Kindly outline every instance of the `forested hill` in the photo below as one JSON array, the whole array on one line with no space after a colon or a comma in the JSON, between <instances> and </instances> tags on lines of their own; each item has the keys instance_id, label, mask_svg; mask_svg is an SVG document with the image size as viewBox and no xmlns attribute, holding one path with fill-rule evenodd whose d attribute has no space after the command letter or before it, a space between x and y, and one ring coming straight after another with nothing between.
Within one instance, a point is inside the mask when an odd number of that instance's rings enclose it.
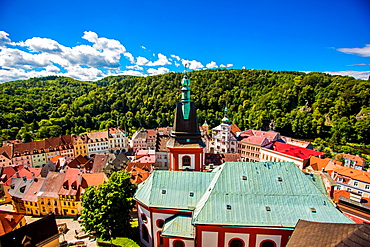
<instances>
[{"instance_id":1,"label":"forested hill","mask_svg":"<svg viewBox=\"0 0 370 247\"><path fill-rule=\"evenodd\" d=\"M206 120L212 129L219 124L223 116L223 109L227 105L229 109L229 118L242 129L273 129L289 136L312 139L318 137L326 138L333 143L355 142L370 144L370 81L358 80L351 77L333 76L321 73L281 72L253 70L213 69L189 72L188 75L191 80L192 100L196 103L200 125ZM183 73L170 73L162 75L143 77L124 76L108 77L96 82L82 82L69 78L52 76L0 84L1 93L0 102L0 140L19 138L27 140L55 136L62 134L77 134L87 131L100 130L117 125L117 118L121 127L133 131L139 127L152 128L163 126L172 126L175 104L180 98L180 85Z\"/></svg>"}]
</instances>

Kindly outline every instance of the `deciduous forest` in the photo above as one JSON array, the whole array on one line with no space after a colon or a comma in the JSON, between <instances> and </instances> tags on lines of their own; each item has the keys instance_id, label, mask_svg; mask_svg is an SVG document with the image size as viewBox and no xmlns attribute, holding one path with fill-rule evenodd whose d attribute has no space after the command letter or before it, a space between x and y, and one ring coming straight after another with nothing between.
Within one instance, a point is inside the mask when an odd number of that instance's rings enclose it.
<instances>
[{"instance_id":1,"label":"deciduous forest","mask_svg":"<svg viewBox=\"0 0 370 247\"><path fill-rule=\"evenodd\" d=\"M322 73L311 73L280 71L221 69L210 70L193 71L187 73L191 80L192 100L196 105L200 125L206 120L211 129L219 124L223 116L223 110L226 105L229 109L229 118L243 130L248 129L274 130L291 137L311 139L321 138L336 144L351 142L370 145L370 81L354 79L353 77L335 76ZM57 136L63 134L77 134L97 130L101 130L119 125L131 133L140 128L151 128L171 126L173 121L175 103L180 100L180 86L183 73L168 73L168 74L144 77L122 76L107 77L97 82L84 82L65 77L52 76L0 84L0 140L17 139L27 141Z\"/></svg>"}]
</instances>

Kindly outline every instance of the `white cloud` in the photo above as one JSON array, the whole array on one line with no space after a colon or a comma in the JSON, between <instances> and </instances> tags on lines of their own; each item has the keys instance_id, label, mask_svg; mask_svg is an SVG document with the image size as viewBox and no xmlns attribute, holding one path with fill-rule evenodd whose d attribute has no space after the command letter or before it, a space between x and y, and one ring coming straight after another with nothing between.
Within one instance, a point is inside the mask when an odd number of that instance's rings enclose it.
<instances>
[{"instance_id":1,"label":"white cloud","mask_svg":"<svg viewBox=\"0 0 370 247\"><path fill-rule=\"evenodd\" d=\"M362 63L363 64L356 64L344 65L347 66L366 66L370 65L370 64L366 64Z\"/></svg>"},{"instance_id":2,"label":"white cloud","mask_svg":"<svg viewBox=\"0 0 370 247\"><path fill-rule=\"evenodd\" d=\"M174 62L175 66L178 67L181 65L181 64L175 61Z\"/></svg>"},{"instance_id":3,"label":"white cloud","mask_svg":"<svg viewBox=\"0 0 370 247\"><path fill-rule=\"evenodd\" d=\"M332 75L336 75L351 76L357 79L361 79L366 80L368 79L370 75L370 71L327 71L322 73L327 73Z\"/></svg>"},{"instance_id":4,"label":"white cloud","mask_svg":"<svg viewBox=\"0 0 370 247\"><path fill-rule=\"evenodd\" d=\"M220 67L228 68L233 66L233 64L226 64L228 65L221 64Z\"/></svg>"},{"instance_id":5,"label":"white cloud","mask_svg":"<svg viewBox=\"0 0 370 247\"><path fill-rule=\"evenodd\" d=\"M126 66L127 69L142 70L143 70L143 67L141 67L138 65L135 65L131 66Z\"/></svg>"},{"instance_id":6,"label":"white cloud","mask_svg":"<svg viewBox=\"0 0 370 247\"><path fill-rule=\"evenodd\" d=\"M141 46L142 49L148 49L144 46Z\"/></svg>"},{"instance_id":7,"label":"white cloud","mask_svg":"<svg viewBox=\"0 0 370 247\"><path fill-rule=\"evenodd\" d=\"M212 61L205 66L210 69L213 68L217 68L218 67L216 63L217 62Z\"/></svg>"},{"instance_id":8,"label":"white cloud","mask_svg":"<svg viewBox=\"0 0 370 247\"><path fill-rule=\"evenodd\" d=\"M164 67L159 67L161 68L155 69L151 68L147 70L148 73L152 75L156 75L163 74L170 72L170 70L169 69Z\"/></svg>"},{"instance_id":9,"label":"white cloud","mask_svg":"<svg viewBox=\"0 0 370 247\"><path fill-rule=\"evenodd\" d=\"M172 57L178 60L179 61L180 61L180 57L172 54L171 57Z\"/></svg>"},{"instance_id":10,"label":"white cloud","mask_svg":"<svg viewBox=\"0 0 370 247\"><path fill-rule=\"evenodd\" d=\"M136 59L136 65L143 66L145 65L150 61L144 57L138 56Z\"/></svg>"},{"instance_id":11,"label":"white cloud","mask_svg":"<svg viewBox=\"0 0 370 247\"><path fill-rule=\"evenodd\" d=\"M2 47L11 42L10 38L8 38L8 36L9 34L3 31L0 31L0 47Z\"/></svg>"},{"instance_id":12,"label":"white cloud","mask_svg":"<svg viewBox=\"0 0 370 247\"><path fill-rule=\"evenodd\" d=\"M352 54L364 57L370 57L370 44L366 44L366 46L362 48L342 48L336 49L339 51L348 54Z\"/></svg>"},{"instance_id":13,"label":"white cloud","mask_svg":"<svg viewBox=\"0 0 370 247\"><path fill-rule=\"evenodd\" d=\"M143 66L161 66L168 65L172 64L165 55L164 55L160 53L158 55L158 60L153 62L154 61L149 61L147 58L139 56L140 57L137 57L136 65Z\"/></svg>"},{"instance_id":14,"label":"white cloud","mask_svg":"<svg viewBox=\"0 0 370 247\"><path fill-rule=\"evenodd\" d=\"M188 60L182 59L182 65L192 70L196 70L204 68L203 64L195 60L189 61L191 60Z\"/></svg>"}]
</instances>

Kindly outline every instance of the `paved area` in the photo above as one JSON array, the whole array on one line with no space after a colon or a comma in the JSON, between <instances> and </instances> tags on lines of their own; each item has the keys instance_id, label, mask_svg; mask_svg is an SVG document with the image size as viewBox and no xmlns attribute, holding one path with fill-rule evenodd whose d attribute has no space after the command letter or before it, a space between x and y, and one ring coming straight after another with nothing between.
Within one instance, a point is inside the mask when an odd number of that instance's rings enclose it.
<instances>
[{"instance_id":1,"label":"paved area","mask_svg":"<svg viewBox=\"0 0 370 247\"><path fill-rule=\"evenodd\" d=\"M76 230L78 233L78 235L84 235L84 233L81 226L78 221L71 218L57 218L56 220L57 224L61 224L65 223L68 229L65 234L61 234L59 238L60 243L61 242L65 240L69 243L72 242L80 241L84 241L84 245L88 246L89 247L93 247L97 246L96 242L94 239L90 239L87 237L81 239L77 239L76 236ZM12 205L10 204L3 204L5 205L0 205L0 210L9 211L14 211ZM33 222L41 218L42 217L26 216L26 221L28 224Z\"/></svg>"}]
</instances>

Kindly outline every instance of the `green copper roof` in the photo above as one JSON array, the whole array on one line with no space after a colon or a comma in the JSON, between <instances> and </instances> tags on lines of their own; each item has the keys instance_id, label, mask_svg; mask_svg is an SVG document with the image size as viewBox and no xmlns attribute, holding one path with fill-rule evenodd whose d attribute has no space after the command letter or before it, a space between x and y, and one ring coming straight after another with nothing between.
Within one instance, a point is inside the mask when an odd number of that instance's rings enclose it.
<instances>
[{"instance_id":1,"label":"green copper roof","mask_svg":"<svg viewBox=\"0 0 370 247\"><path fill-rule=\"evenodd\" d=\"M184 75L181 85L182 85L181 92L182 90L182 106L183 118L187 120L188 118L189 120L190 108L190 79L188 79L187 75Z\"/></svg>"},{"instance_id":2,"label":"green copper roof","mask_svg":"<svg viewBox=\"0 0 370 247\"><path fill-rule=\"evenodd\" d=\"M185 209L193 210L199 200L204 194L215 174L213 173L195 172L188 171L184 172L180 171L163 171L155 170L144 182L140 184L136 193L135 194L134 199L150 207L164 208Z\"/></svg>"},{"instance_id":3,"label":"green copper roof","mask_svg":"<svg viewBox=\"0 0 370 247\"><path fill-rule=\"evenodd\" d=\"M353 223L349 218L336 209L331 201L322 190L322 181L320 177L316 177L306 176L294 163L276 162L254 162L228 162L221 166L214 179L217 179L200 201L195 210L193 216L193 224L241 225L245 226L294 227L299 219L320 222L345 223Z\"/></svg>"},{"instance_id":4,"label":"green copper roof","mask_svg":"<svg viewBox=\"0 0 370 247\"><path fill-rule=\"evenodd\" d=\"M195 235L195 231L194 227L191 223L192 219L191 215L178 215L166 222L163 228L162 234L160 235L164 236L179 237L186 238L190 238L194 239Z\"/></svg>"},{"instance_id":5,"label":"green copper roof","mask_svg":"<svg viewBox=\"0 0 370 247\"><path fill-rule=\"evenodd\" d=\"M313 175L305 175L294 163L280 162L226 162L211 173L172 171L156 171L144 182L140 184L134 198L138 201L149 207L181 209L192 211L192 225L203 224L229 226L272 227L294 228L299 219L318 222L341 223L354 223L338 210L326 194L321 177Z\"/></svg>"}]
</instances>

